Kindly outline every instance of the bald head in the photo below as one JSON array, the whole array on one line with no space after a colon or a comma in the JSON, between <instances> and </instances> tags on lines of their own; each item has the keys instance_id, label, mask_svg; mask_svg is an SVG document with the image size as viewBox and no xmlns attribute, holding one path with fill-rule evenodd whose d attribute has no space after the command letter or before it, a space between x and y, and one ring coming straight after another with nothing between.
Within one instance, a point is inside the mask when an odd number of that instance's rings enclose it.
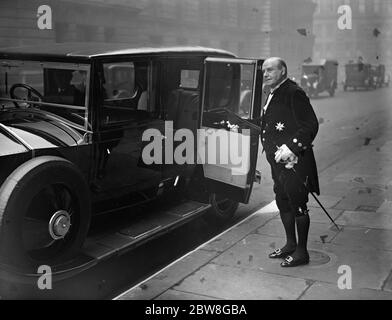
<instances>
[{"instance_id":1,"label":"bald head","mask_svg":"<svg viewBox=\"0 0 392 320\"><path fill-rule=\"evenodd\" d=\"M278 57L273 57L266 59L263 64L262 68L264 84L270 86L273 88L281 82L287 77L287 66L284 60Z\"/></svg>"}]
</instances>

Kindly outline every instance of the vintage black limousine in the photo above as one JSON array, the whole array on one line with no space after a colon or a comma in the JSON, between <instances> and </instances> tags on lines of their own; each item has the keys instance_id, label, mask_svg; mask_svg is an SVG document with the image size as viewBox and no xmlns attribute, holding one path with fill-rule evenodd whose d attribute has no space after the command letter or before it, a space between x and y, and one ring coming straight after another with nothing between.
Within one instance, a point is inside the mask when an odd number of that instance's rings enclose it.
<instances>
[{"instance_id":1,"label":"vintage black limousine","mask_svg":"<svg viewBox=\"0 0 392 320\"><path fill-rule=\"evenodd\" d=\"M39 265L57 265L65 263L77 255L86 238L92 215L114 212L120 208L131 208L174 192L191 197L198 194L197 201L210 208L206 216L215 221L223 221L234 214L239 202L248 203L255 174L259 130L254 120L260 113L262 91L261 60L241 59L226 51L199 47L132 48L112 45L80 44L55 44L57 45L0 49L0 265L34 273ZM242 143L238 162L222 161L226 154L236 152L232 142L239 137ZM224 131L228 134L216 146L208 141L208 137ZM180 129L185 129L180 138L176 135ZM200 149L207 160L200 159ZM228 136L231 140L228 145L224 141ZM209 161L211 155L219 160ZM185 138L189 138L184 149Z\"/></svg>"}]
</instances>

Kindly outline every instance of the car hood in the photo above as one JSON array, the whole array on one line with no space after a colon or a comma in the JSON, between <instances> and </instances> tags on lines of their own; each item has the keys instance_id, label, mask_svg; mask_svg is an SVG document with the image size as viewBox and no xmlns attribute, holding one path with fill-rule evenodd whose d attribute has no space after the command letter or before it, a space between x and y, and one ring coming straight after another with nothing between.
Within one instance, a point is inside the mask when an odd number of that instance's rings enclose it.
<instances>
[{"instance_id":1,"label":"car hood","mask_svg":"<svg viewBox=\"0 0 392 320\"><path fill-rule=\"evenodd\" d=\"M305 74L303 75L302 76L302 80L314 81L318 79L318 75L314 74Z\"/></svg>"},{"instance_id":2,"label":"car hood","mask_svg":"<svg viewBox=\"0 0 392 320\"><path fill-rule=\"evenodd\" d=\"M3 156L13 154L22 153L28 151L28 149L19 142L8 135L4 133L0 133L0 156Z\"/></svg>"},{"instance_id":3,"label":"car hood","mask_svg":"<svg viewBox=\"0 0 392 320\"><path fill-rule=\"evenodd\" d=\"M0 129L1 138L0 139L0 155L3 155L23 152L28 150L59 147L76 146L83 139L82 135L60 122L31 117L26 119L20 118L16 118L15 121L6 121L1 124Z\"/></svg>"}]
</instances>

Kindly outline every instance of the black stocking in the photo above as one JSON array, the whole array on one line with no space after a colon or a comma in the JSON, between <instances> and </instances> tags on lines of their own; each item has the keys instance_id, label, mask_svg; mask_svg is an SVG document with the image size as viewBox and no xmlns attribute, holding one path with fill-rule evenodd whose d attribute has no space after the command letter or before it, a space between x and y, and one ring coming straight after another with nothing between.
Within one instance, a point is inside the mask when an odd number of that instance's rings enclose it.
<instances>
[{"instance_id":1,"label":"black stocking","mask_svg":"<svg viewBox=\"0 0 392 320\"><path fill-rule=\"evenodd\" d=\"M285 230L286 236L286 244L282 249L281 247L282 252L291 252L295 249L297 244L295 232L295 214L292 212L280 212L280 216Z\"/></svg>"},{"instance_id":2,"label":"black stocking","mask_svg":"<svg viewBox=\"0 0 392 320\"><path fill-rule=\"evenodd\" d=\"M298 238L298 244L297 248L295 252L292 256L294 257L292 258L303 258L303 257L308 255L307 248L307 244L308 236L310 221L308 213L303 215L295 217L296 222Z\"/></svg>"}]
</instances>

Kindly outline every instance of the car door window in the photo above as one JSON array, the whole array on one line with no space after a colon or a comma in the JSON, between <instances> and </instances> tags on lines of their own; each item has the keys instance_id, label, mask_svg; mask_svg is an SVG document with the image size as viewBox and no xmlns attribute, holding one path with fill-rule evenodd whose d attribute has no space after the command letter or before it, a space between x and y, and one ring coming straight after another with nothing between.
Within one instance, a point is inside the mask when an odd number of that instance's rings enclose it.
<instances>
[{"instance_id":1,"label":"car door window","mask_svg":"<svg viewBox=\"0 0 392 320\"><path fill-rule=\"evenodd\" d=\"M102 122L104 126L139 120L147 117L149 112L152 112L154 108L149 102L149 88L150 66L148 62L142 62L129 61L125 62L115 62L103 64L104 77L103 84L103 89Z\"/></svg>"}]
</instances>

